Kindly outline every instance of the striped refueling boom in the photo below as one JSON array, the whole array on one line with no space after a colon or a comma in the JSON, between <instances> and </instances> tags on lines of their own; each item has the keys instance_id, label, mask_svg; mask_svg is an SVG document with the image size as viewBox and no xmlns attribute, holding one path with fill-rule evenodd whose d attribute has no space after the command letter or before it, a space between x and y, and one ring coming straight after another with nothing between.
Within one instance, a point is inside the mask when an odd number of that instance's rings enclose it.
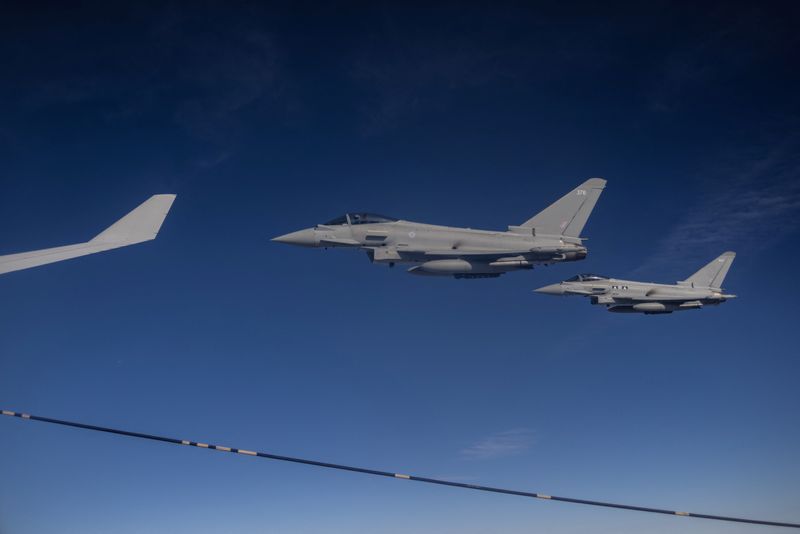
<instances>
[{"instance_id":1,"label":"striped refueling boom","mask_svg":"<svg viewBox=\"0 0 800 534\"><path fill-rule=\"evenodd\" d=\"M501 494L564 502L568 503L678 516L723 521L781 527L800 528L800 523L774 521L716 515L679 511L567 497L562 497L539 493L478 485L399 473L287 456L175 438L142 433L50 418L6 410L2 410L2 415L88 430L200 448L313 466L385 477Z\"/></svg>"}]
</instances>

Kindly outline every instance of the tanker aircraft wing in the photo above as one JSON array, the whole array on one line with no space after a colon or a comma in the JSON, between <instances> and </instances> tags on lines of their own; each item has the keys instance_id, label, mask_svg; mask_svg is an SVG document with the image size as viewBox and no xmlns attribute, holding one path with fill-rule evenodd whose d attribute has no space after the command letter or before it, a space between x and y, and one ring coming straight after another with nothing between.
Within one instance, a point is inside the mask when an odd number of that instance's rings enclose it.
<instances>
[{"instance_id":1,"label":"tanker aircraft wing","mask_svg":"<svg viewBox=\"0 0 800 534\"><path fill-rule=\"evenodd\" d=\"M175 198L175 194L158 194L150 198L89 241L81 243L8 255L0 256L0 274L16 271L96 253L139 243L155 239L162 224Z\"/></svg>"}]
</instances>

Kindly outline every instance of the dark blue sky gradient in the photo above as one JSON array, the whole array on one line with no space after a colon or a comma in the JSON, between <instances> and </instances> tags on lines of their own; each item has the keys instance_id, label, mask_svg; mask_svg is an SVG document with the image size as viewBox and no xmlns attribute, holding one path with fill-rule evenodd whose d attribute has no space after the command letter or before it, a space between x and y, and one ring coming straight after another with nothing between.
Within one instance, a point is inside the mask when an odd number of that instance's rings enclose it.
<instances>
[{"instance_id":1,"label":"dark blue sky gradient","mask_svg":"<svg viewBox=\"0 0 800 534\"><path fill-rule=\"evenodd\" d=\"M414 8L387 4L287 7L155 4L123 11L105 6L11 8L0 20L0 195L1 255L88 239L154 192L179 195L156 242L0 277L0 404L3 408L226 445L545 493L797 522L800 485L796 328L800 160L797 7L710 3L701 8L657 2L645 5L534 7L524 4ZM276 532L759 532L765 529L516 499L278 464L7 419L0 421L0 533ZM362 253L298 249L271 243L268 238L360 209L426 222L500 229L523 221L591 175L610 181L587 228L589 259L490 280L431 279L370 265ZM716 309L653 317L608 314L582 300L533 295L529 290L586 271L669 282L683 278L728 248L739 252L725 285L741 298Z\"/></svg>"}]
</instances>

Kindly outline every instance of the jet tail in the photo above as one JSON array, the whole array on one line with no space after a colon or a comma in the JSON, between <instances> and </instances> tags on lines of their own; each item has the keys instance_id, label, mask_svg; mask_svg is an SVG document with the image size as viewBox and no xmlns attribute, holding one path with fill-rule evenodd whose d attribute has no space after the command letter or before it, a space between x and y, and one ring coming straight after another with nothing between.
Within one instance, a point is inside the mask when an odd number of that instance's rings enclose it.
<instances>
[{"instance_id":1,"label":"jet tail","mask_svg":"<svg viewBox=\"0 0 800 534\"><path fill-rule=\"evenodd\" d=\"M606 180L599 178L591 178L521 225L522 228L534 228L537 234L556 235L578 238L602 192L606 184Z\"/></svg>"},{"instance_id":2,"label":"jet tail","mask_svg":"<svg viewBox=\"0 0 800 534\"><path fill-rule=\"evenodd\" d=\"M686 285L691 285L694 287L704 287L720 289L735 257L735 252L729 251L722 254L685 280L679 283Z\"/></svg>"}]
</instances>

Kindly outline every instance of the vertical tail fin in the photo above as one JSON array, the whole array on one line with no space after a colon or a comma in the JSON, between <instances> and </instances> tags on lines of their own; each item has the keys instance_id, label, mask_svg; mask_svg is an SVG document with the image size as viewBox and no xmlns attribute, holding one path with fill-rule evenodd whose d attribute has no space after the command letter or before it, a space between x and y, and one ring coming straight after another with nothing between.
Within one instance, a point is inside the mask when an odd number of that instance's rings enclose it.
<instances>
[{"instance_id":1,"label":"vertical tail fin","mask_svg":"<svg viewBox=\"0 0 800 534\"><path fill-rule=\"evenodd\" d=\"M681 283L695 287L706 287L718 289L720 288L726 276L735 257L735 252L728 251L722 254Z\"/></svg>"},{"instance_id":2,"label":"vertical tail fin","mask_svg":"<svg viewBox=\"0 0 800 534\"><path fill-rule=\"evenodd\" d=\"M599 178L591 178L521 225L525 228L534 228L538 234L561 235L579 238L580 234L588 219L606 184L606 180Z\"/></svg>"}]
</instances>

